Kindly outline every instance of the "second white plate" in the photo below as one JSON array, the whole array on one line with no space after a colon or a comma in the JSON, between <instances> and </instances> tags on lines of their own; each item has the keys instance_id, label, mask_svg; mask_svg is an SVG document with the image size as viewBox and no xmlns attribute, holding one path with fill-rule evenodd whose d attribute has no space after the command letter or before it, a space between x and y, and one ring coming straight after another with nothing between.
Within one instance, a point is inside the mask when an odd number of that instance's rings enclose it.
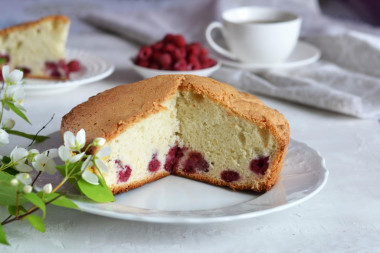
<instances>
[{"instance_id":1,"label":"second white plate","mask_svg":"<svg viewBox=\"0 0 380 253\"><path fill-rule=\"evenodd\" d=\"M26 83L24 87L26 91L36 91L40 92L47 91L49 92L54 91L61 91L64 89L70 89L80 85L88 84L105 78L112 74L114 70L114 65L102 58L87 52L80 50L71 49L67 49L66 54L66 62L75 59L80 61L82 67L80 71L76 72L70 74L70 80L60 80L29 79L27 78L25 79Z\"/></svg>"},{"instance_id":2,"label":"second white plate","mask_svg":"<svg viewBox=\"0 0 380 253\"><path fill-rule=\"evenodd\" d=\"M299 41L292 53L287 59L287 60L281 63L275 64L270 64L248 63L240 62L232 60L224 59L220 59L221 63L226 66L243 69L250 70L256 72L263 71L271 69L284 69L289 68L298 67L310 64L317 61L320 57L321 53L319 49L313 45L303 41Z\"/></svg>"}]
</instances>

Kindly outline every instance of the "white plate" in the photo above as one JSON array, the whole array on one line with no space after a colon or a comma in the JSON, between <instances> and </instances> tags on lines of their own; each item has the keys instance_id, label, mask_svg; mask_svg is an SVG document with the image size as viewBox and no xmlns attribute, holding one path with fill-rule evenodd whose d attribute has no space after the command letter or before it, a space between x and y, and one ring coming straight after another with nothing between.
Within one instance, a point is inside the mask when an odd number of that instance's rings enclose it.
<instances>
[{"instance_id":1,"label":"white plate","mask_svg":"<svg viewBox=\"0 0 380 253\"><path fill-rule=\"evenodd\" d=\"M82 211L94 214L120 219L148 222L163 223L205 223L231 221L255 217L286 209L309 199L321 190L327 181L328 173L324 163L324 159L314 150L302 143L291 140L289 148L279 180L271 190L263 194L255 194L251 192L236 192L223 188L174 176L170 176L131 191L116 196L116 202L111 203L99 204L86 200L82 197L74 196L72 198Z\"/></svg>"},{"instance_id":2,"label":"white plate","mask_svg":"<svg viewBox=\"0 0 380 253\"><path fill-rule=\"evenodd\" d=\"M195 70L182 71L170 70L160 70L143 67L140 66L134 63L133 59L130 59L131 64L134 70L140 75L144 78L150 78L159 75L180 74L189 74L201 76L209 76L213 73L220 68L221 64L218 60L215 65L211 67L203 69Z\"/></svg>"},{"instance_id":3,"label":"white plate","mask_svg":"<svg viewBox=\"0 0 380 253\"><path fill-rule=\"evenodd\" d=\"M80 71L76 72L70 74L70 79L65 81L59 80L30 79L26 78L25 89L27 91L62 91L62 89L69 89L74 88L78 86L94 82L105 78L112 74L114 70L114 66L107 61L95 55L86 52L81 50L67 49L66 54L66 62L75 59L80 61L82 67Z\"/></svg>"},{"instance_id":4,"label":"white plate","mask_svg":"<svg viewBox=\"0 0 380 253\"><path fill-rule=\"evenodd\" d=\"M298 67L310 64L317 61L321 57L321 53L319 49L313 45L303 41L299 41L292 53L285 62L274 64L245 63L232 60L224 59L220 59L223 65L232 67L254 71L263 71L271 69L284 69L289 68Z\"/></svg>"}]
</instances>

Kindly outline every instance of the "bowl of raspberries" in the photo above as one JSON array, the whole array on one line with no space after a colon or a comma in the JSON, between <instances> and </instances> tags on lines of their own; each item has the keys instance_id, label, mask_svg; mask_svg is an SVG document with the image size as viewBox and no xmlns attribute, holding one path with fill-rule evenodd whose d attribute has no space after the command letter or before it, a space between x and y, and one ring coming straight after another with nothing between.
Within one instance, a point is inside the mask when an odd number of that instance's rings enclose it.
<instances>
[{"instance_id":1,"label":"bowl of raspberries","mask_svg":"<svg viewBox=\"0 0 380 253\"><path fill-rule=\"evenodd\" d=\"M192 74L202 76L209 76L220 67L220 63L209 56L208 50L202 46L200 42L187 43L187 42L183 35L167 34L162 40L158 41L151 45L142 46L136 56L131 59L134 70L144 78L149 78L157 75L174 74Z\"/></svg>"}]
</instances>

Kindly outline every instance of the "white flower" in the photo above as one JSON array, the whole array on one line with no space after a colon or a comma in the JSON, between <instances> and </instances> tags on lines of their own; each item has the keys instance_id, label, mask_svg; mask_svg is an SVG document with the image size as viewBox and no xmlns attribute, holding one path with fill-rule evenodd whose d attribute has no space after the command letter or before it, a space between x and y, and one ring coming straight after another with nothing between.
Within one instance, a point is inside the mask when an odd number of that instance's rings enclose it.
<instances>
[{"instance_id":1,"label":"white flower","mask_svg":"<svg viewBox=\"0 0 380 253\"><path fill-rule=\"evenodd\" d=\"M58 154L61 160L66 163L66 162L75 163L81 159L83 158L84 152L75 155L67 146L63 146L63 144L58 150Z\"/></svg>"},{"instance_id":2,"label":"white flower","mask_svg":"<svg viewBox=\"0 0 380 253\"><path fill-rule=\"evenodd\" d=\"M12 129L15 125L15 121L13 119L9 118L8 119L4 121L3 125L3 129Z\"/></svg>"},{"instance_id":3,"label":"white flower","mask_svg":"<svg viewBox=\"0 0 380 253\"><path fill-rule=\"evenodd\" d=\"M44 187L43 185L43 192L46 194L50 194L52 191L52 185L50 182L48 185L47 183Z\"/></svg>"},{"instance_id":4,"label":"white flower","mask_svg":"<svg viewBox=\"0 0 380 253\"><path fill-rule=\"evenodd\" d=\"M37 171L46 172L51 175L55 173L56 171L56 165L53 159L46 155L47 154L42 153L35 156L34 160L32 163L34 167Z\"/></svg>"},{"instance_id":5,"label":"white flower","mask_svg":"<svg viewBox=\"0 0 380 253\"><path fill-rule=\"evenodd\" d=\"M111 147L104 147L95 154L94 158L94 162L97 168L104 172L107 172L108 170L108 169L107 165L103 162L102 158L103 158L111 154Z\"/></svg>"},{"instance_id":6,"label":"white flower","mask_svg":"<svg viewBox=\"0 0 380 253\"><path fill-rule=\"evenodd\" d=\"M8 144L9 144L9 135L5 130L1 129L0 130L0 147L4 146Z\"/></svg>"},{"instance_id":7,"label":"white flower","mask_svg":"<svg viewBox=\"0 0 380 253\"><path fill-rule=\"evenodd\" d=\"M93 165L92 161L90 160L92 160L92 156L90 154L82 164L81 169L82 172L88 168L91 168Z\"/></svg>"},{"instance_id":8,"label":"white flower","mask_svg":"<svg viewBox=\"0 0 380 253\"><path fill-rule=\"evenodd\" d=\"M19 183L19 181L15 178L11 180L10 183L12 186L17 186Z\"/></svg>"},{"instance_id":9,"label":"white flower","mask_svg":"<svg viewBox=\"0 0 380 253\"><path fill-rule=\"evenodd\" d=\"M29 165L25 164L26 159L28 155L28 151L26 149L22 148L15 147L11 153L10 156L13 163L14 161L16 170L20 171L21 172L28 172L33 170Z\"/></svg>"},{"instance_id":10,"label":"white flower","mask_svg":"<svg viewBox=\"0 0 380 253\"><path fill-rule=\"evenodd\" d=\"M16 69L9 73L9 67L10 66L6 65L2 67L2 74L4 82L9 85L13 85L21 83L23 76L23 72L17 69Z\"/></svg>"},{"instance_id":11,"label":"white flower","mask_svg":"<svg viewBox=\"0 0 380 253\"><path fill-rule=\"evenodd\" d=\"M24 193L30 193L32 190L32 186L30 185L25 185L23 188Z\"/></svg>"},{"instance_id":12,"label":"white flower","mask_svg":"<svg viewBox=\"0 0 380 253\"><path fill-rule=\"evenodd\" d=\"M35 156L39 154L39 151L36 149L31 149L30 151L29 149L28 156L28 162L31 162L29 163L33 162Z\"/></svg>"},{"instance_id":13,"label":"white flower","mask_svg":"<svg viewBox=\"0 0 380 253\"><path fill-rule=\"evenodd\" d=\"M23 184L28 185L32 183L32 179L28 173L20 173L16 175L16 179Z\"/></svg>"},{"instance_id":14,"label":"white flower","mask_svg":"<svg viewBox=\"0 0 380 253\"><path fill-rule=\"evenodd\" d=\"M93 173L86 169L87 170L84 170L82 174L82 178L89 183L95 185L99 185L99 180L97 176Z\"/></svg>"},{"instance_id":15,"label":"white flower","mask_svg":"<svg viewBox=\"0 0 380 253\"><path fill-rule=\"evenodd\" d=\"M104 138L98 137L99 138L95 138L93 142L94 146L103 146L105 144L106 140Z\"/></svg>"},{"instance_id":16,"label":"white flower","mask_svg":"<svg viewBox=\"0 0 380 253\"><path fill-rule=\"evenodd\" d=\"M18 108L22 110L25 110L23 106L24 96L25 98L25 93L24 88L22 84L15 84L17 85L8 86L8 88L6 89L2 89L0 94L1 98L8 101L12 103ZM6 105L5 105L4 109L9 110L10 108Z\"/></svg>"},{"instance_id":17,"label":"white flower","mask_svg":"<svg viewBox=\"0 0 380 253\"><path fill-rule=\"evenodd\" d=\"M50 158L53 158L51 159L58 157L58 149L54 148L47 150L42 153L44 154Z\"/></svg>"},{"instance_id":18,"label":"white flower","mask_svg":"<svg viewBox=\"0 0 380 253\"><path fill-rule=\"evenodd\" d=\"M72 132L68 131L64 133L64 145L72 150L79 150L83 148L85 144L86 140L85 130L84 129L80 129L75 137L74 134Z\"/></svg>"}]
</instances>

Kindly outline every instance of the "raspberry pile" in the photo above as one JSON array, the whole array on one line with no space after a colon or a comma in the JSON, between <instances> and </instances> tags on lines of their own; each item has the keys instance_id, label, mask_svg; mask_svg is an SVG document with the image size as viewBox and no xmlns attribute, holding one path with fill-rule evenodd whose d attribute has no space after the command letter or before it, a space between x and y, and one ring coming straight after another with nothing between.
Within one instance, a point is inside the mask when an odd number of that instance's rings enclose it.
<instances>
[{"instance_id":1,"label":"raspberry pile","mask_svg":"<svg viewBox=\"0 0 380 253\"><path fill-rule=\"evenodd\" d=\"M183 35L179 35L167 34L162 40L157 42L150 46L142 46L139 51L135 62L137 65L153 69L186 71L189 70L198 70L214 66L216 64L215 60L209 58L208 50L203 47L200 42L189 43L188 45Z\"/></svg>"}]
</instances>

